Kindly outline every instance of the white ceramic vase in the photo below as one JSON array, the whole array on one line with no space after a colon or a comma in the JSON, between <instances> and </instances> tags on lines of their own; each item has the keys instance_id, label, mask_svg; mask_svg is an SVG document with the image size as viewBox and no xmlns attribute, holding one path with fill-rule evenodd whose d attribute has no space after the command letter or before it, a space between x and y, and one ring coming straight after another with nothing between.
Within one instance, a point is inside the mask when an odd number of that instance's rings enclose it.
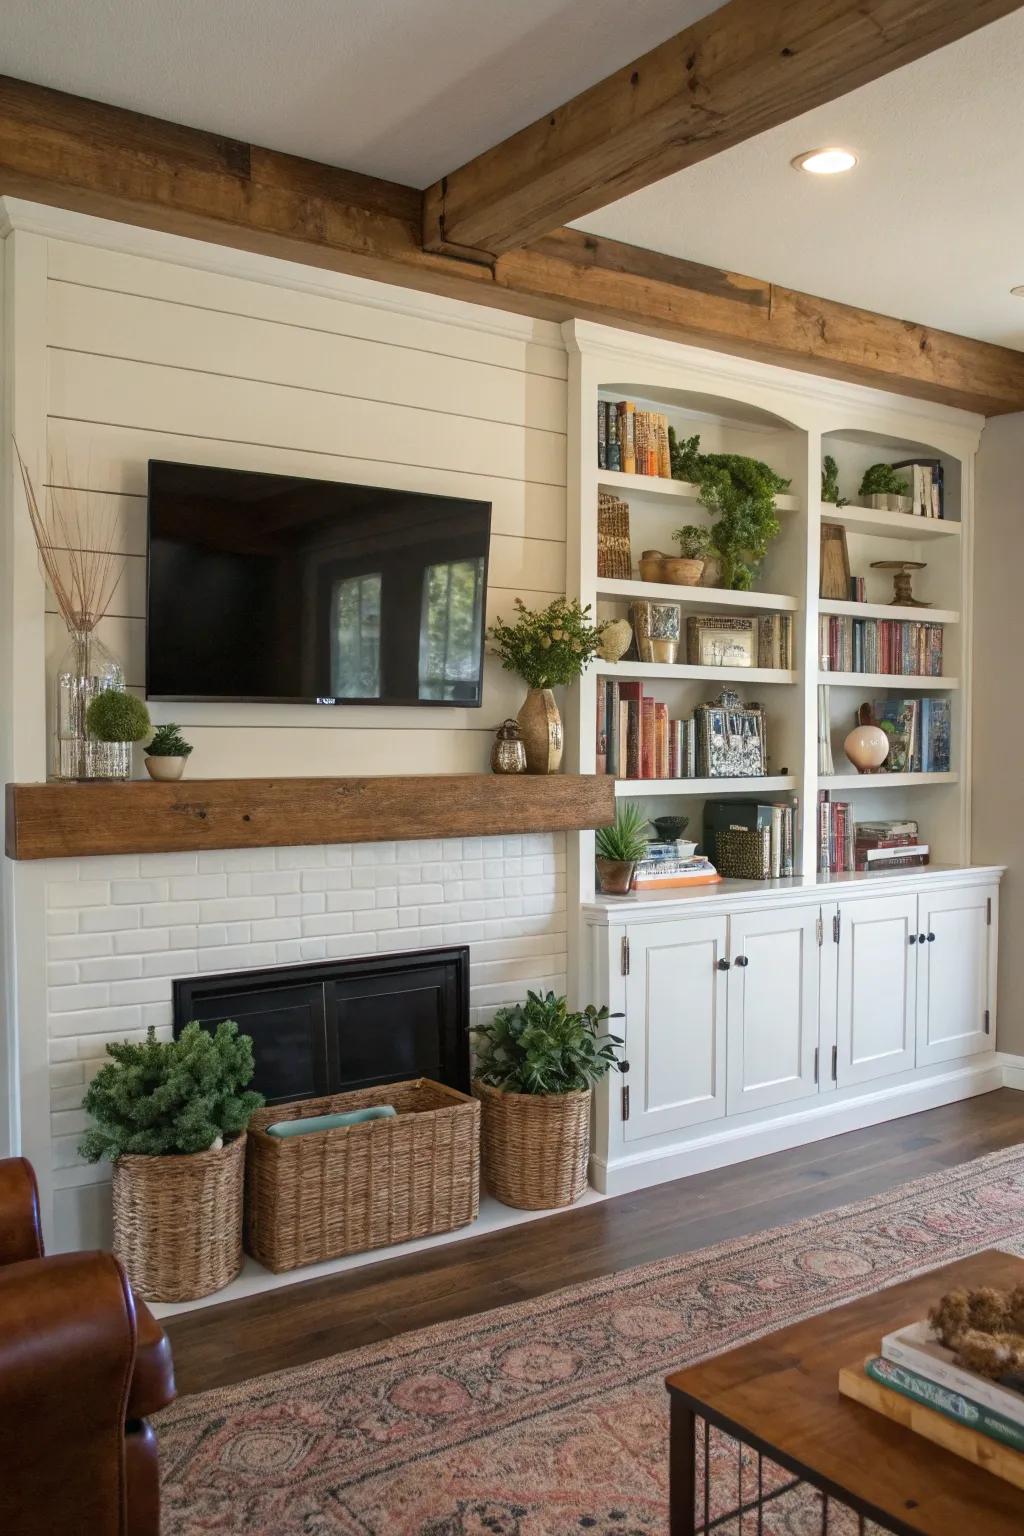
<instances>
[{"instance_id":1,"label":"white ceramic vase","mask_svg":"<svg viewBox=\"0 0 1024 1536\"><path fill-rule=\"evenodd\" d=\"M145 764L150 777L154 780L164 782L177 780L182 778L187 760L187 756L147 756L145 758Z\"/></svg>"}]
</instances>

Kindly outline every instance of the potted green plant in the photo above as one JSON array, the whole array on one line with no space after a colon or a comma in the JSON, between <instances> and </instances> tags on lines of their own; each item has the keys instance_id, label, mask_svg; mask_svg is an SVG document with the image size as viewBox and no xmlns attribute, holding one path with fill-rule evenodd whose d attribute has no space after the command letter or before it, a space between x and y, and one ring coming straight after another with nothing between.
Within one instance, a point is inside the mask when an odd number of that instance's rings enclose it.
<instances>
[{"instance_id":1,"label":"potted green plant","mask_svg":"<svg viewBox=\"0 0 1024 1536\"><path fill-rule=\"evenodd\" d=\"M151 778L160 781L173 781L182 777L188 758L194 749L181 735L179 727L172 722L157 727L146 749L145 764Z\"/></svg>"},{"instance_id":2,"label":"potted green plant","mask_svg":"<svg viewBox=\"0 0 1024 1536\"><path fill-rule=\"evenodd\" d=\"M481 1102L481 1162L487 1188L503 1203L521 1209L546 1209L575 1203L586 1187L593 1085L614 1068L626 1070L618 1056L623 1040L604 1032L610 1010L589 1004L579 1012L571 1010L565 997L528 991L526 1001L498 1009L492 1022L477 1027L474 1092Z\"/></svg>"},{"instance_id":3,"label":"potted green plant","mask_svg":"<svg viewBox=\"0 0 1024 1536\"><path fill-rule=\"evenodd\" d=\"M85 746L87 778L127 779L131 775L131 744L145 738L153 727L144 701L121 689L111 688L98 693L88 705L85 720L88 736Z\"/></svg>"},{"instance_id":4,"label":"potted green plant","mask_svg":"<svg viewBox=\"0 0 1024 1536\"><path fill-rule=\"evenodd\" d=\"M262 1095L247 1089L254 1072L252 1042L233 1021L222 1021L213 1034L196 1022L188 1023L176 1040L160 1040L151 1026L145 1040L107 1043L108 1062L92 1079L82 1104L95 1123L82 1137L79 1152L90 1163L105 1157L112 1161L114 1248L138 1296L155 1301L189 1301L223 1288L238 1273L242 1262L242 1207L246 1128L251 1113L264 1103Z\"/></svg>"},{"instance_id":5,"label":"potted green plant","mask_svg":"<svg viewBox=\"0 0 1024 1536\"><path fill-rule=\"evenodd\" d=\"M560 767L563 749L563 727L552 688L571 684L582 675L597 651L604 625L592 622L590 606L581 607L578 601L559 597L541 611L529 610L519 597L515 601L517 620L510 625L498 617L487 634L505 669L515 673L528 685L528 696L517 716L526 752L528 773L552 773Z\"/></svg>"},{"instance_id":6,"label":"potted green plant","mask_svg":"<svg viewBox=\"0 0 1024 1536\"><path fill-rule=\"evenodd\" d=\"M911 512L910 486L906 479L897 474L893 466L887 463L877 463L870 466L864 473L858 493L862 503L876 509Z\"/></svg>"},{"instance_id":7,"label":"potted green plant","mask_svg":"<svg viewBox=\"0 0 1024 1536\"><path fill-rule=\"evenodd\" d=\"M648 839L646 835L647 819L635 804L627 804L619 808L614 824L597 830L595 842L597 876L602 893L610 895L629 895L636 863L643 859L647 851Z\"/></svg>"},{"instance_id":8,"label":"potted green plant","mask_svg":"<svg viewBox=\"0 0 1024 1536\"><path fill-rule=\"evenodd\" d=\"M672 537L680 546L680 557L666 557L663 561L663 569L666 579L673 584L692 586L699 584L711 546L711 536L708 529L694 525L685 525L673 533Z\"/></svg>"},{"instance_id":9,"label":"potted green plant","mask_svg":"<svg viewBox=\"0 0 1024 1536\"><path fill-rule=\"evenodd\" d=\"M790 482L763 462L740 454L701 454L699 434L680 442L673 428L668 429L672 478L697 484L699 501L715 519L710 535L714 555L720 560L719 585L732 590L750 590L757 568L780 529L775 510L775 496L787 490Z\"/></svg>"},{"instance_id":10,"label":"potted green plant","mask_svg":"<svg viewBox=\"0 0 1024 1536\"><path fill-rule=\"evenodd\" d=\"M838 465L834 456L826 454L822 459L821 484L821 501L840 507L847 505L847 498L842 497L839 492L838 471Z\"/></svg>"}]
</instances>

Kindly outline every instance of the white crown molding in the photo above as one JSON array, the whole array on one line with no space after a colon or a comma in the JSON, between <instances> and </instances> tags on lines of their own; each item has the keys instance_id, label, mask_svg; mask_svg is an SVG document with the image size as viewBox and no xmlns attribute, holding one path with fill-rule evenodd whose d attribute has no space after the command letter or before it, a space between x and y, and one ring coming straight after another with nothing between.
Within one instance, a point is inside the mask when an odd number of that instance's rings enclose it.
<instances>
[{"instance_id":1,"label":"white crown molding","mask_svg":"<svg viewBox=\"0 0 1024 1536\"><path fill-rule=\"evenodd\" d=\"M456 323L462 327L546 347L564 356L558 324L459 300L228 247L15 198L0 198L0 239L19 230L105 249L122 254L172 263L241 279L261 282L420 318Z\"/></svg>"},{"instance_id":2,"label":"white crown molding","mask_svg":"<svg viewBox=\"0 0 1024 1536\"><path fill-rule=\"evenodd\" d=\"M869 386L838 380L762 361L609 327L593 321L574 319L563 323L562 333L568 352L634 366L639 359L666 367L683 368L717 386L719 393L724 382L777 390L782 396L870 413L895 411L951 430L975 448L986 419L979 414Z\"/></svg>"}]
</instances>

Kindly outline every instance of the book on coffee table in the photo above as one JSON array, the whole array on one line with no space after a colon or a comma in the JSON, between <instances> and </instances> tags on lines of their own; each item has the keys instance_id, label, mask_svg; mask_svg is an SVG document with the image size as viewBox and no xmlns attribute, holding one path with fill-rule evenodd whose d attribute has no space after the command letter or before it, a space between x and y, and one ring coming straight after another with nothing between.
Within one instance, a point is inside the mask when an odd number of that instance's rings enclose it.
<instances>
[{"instance_id":1,"label":"book on coffee table","mask_svg":"<svg viewBox=\"0 0 1024 1536\"><path fill-rule=\"evenodd\" d=\"M957 1364L955 1354L935 1338L928 1321L921 1321L889 1333L883 1338L880 1352L883 1358L963 1396L1024 1427L1024 1394L1007 1385L989 1380Z\"/></svg>"},{"instance_id":2,"label":"book on coffee table","mask_svg":"<svg viewBox=\"0 0 1024 1536\"><path fill-rule=\"evenodd\" d=\"M887 1389L896 1391L940 1413L968 1429L987 1435L1019 1451L1024 1451L1024 1426L990 1408L905 1367L883 1358L876 1357L866 1360L865 1369L869 1377Z\"/></svg>"}]
</instances>

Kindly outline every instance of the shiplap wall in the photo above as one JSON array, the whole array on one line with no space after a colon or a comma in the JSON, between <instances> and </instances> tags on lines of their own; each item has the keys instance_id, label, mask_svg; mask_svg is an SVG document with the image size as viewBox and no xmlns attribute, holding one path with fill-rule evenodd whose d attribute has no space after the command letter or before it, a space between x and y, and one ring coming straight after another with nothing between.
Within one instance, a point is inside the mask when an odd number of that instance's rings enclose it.
<instances>
[{"instance_id":1,"label":"shiplap wall","mask_svg":"<svg viewBox=\"0 0 1024 1536\"><path fill-rule=\"evenodd\" d=\"M557 328L526 320L490 330L449 320L440 301L436 319L59 240L47 241L47 444L50 483L115 498L127 567L100 635L125 665L127 683L140 691L144 683L146 461L154 457L365 483L490 500L493 506L487 617L510 612L514 596L542 604L565 589L566 354ZM177 719L196 748L189 771L196 776L394 771L397 762L419 772L484 769L493 728L522 701L522 685L488 659L482 710L431 710L271 705L153 704L154 721ZM47 650L51 673L67 639L51 595L48 601Z\"/></svg>"}]
</instances>

